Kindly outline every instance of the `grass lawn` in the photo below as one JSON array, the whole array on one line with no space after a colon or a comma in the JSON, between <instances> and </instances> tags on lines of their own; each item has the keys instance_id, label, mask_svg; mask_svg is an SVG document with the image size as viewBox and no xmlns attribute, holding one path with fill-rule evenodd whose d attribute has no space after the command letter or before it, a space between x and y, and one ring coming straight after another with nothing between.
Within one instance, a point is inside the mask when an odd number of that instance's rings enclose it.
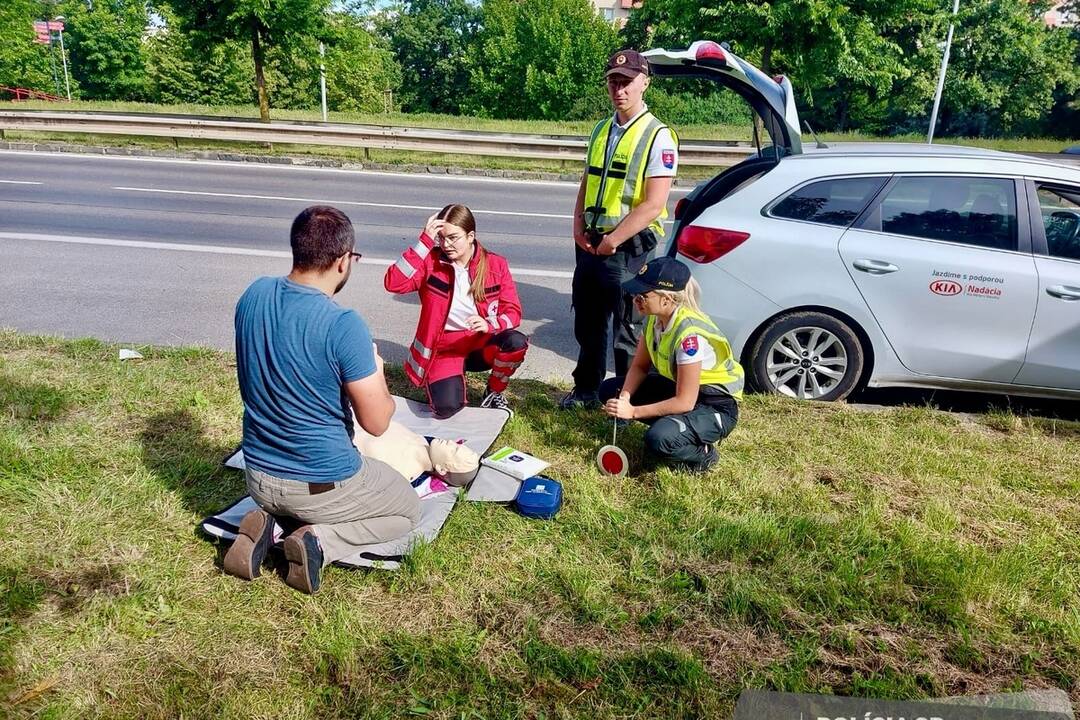
<instances>
[{"instance_id":1,"label":"grass lawn","mask_svg":"<svg viewBox=\"0 0 1080 720\"><path fill-rule=\"evenodd\" d=\"M525 380L510 385L517 413L500 439L552 460L568 501L554 522L529 521L498 505L460 502L437 542L412 555L399 573L328 570L317 596L298 595L272 575L248 584L221 574L218 549L194 530L198 519L242 494L242 477L219 463L240 438L241 409L231 355L207 350L140 348L146 360L120 363L114 344L36 338L0 330L0 714L16 717L132 717L400 718L726 717L742 687L908 698L1053 686L1080 695L1080 423L1000 412L964 418L925 407L896 407L868 413L845 405L801 404L772 397L747 397L737 431L721 445L722 464L707 477L641 467L641 426L619 435L636 473L625 480L602 479L591 462L611 428L598 414L557 412L555 387ZM394 390L409 395L401 374L393 373Z\"/></svg>"}]
</instances>

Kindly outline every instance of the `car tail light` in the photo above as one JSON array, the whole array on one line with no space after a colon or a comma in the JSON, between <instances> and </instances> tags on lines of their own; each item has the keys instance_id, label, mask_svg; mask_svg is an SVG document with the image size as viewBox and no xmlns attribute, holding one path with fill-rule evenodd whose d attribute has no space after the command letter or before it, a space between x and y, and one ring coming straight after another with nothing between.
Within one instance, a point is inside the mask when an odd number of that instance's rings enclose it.
<instances>
[{"instance_id":1,"label":"car tail light","mask_svg":"<svg viewBox=\"0 0 1080 720\"><path fill-rule=\"evenodd\" d=\"M674 208L674 218L677 220L681 218L686 207L688 203L687 197L686 199L685 197L678 200Z\"/></svg>"},{"instance_id":2,"label":"car tail light","mask_svg":"<svg viewBox=\"0 0 1080 720\"><path fill-rule=\"evenodd\" d=\"M721 61L727 63L727 56L723 48L717 43L710 41L703 41L699 43L695 52L695 60L700 61L708 59Z\"/></svg>"},{"instance_id":3,"label":"car tail light","mask_svg":"<svg viewBox=\"0 0 1080 720\"><path fill-rule=\"evenodd\" d=\"M690 225L682 229L677 239L677 252L698 263L710 263L726 254L740 245L750 237L749 233L734 230L718 229Z\"/></svg>"}]
</instances>

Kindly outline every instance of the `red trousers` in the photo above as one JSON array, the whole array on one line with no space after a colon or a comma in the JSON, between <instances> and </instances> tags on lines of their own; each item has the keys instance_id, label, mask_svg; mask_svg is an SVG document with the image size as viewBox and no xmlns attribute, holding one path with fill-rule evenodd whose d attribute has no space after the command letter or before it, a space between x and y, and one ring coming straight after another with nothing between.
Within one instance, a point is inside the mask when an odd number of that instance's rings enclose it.
<instances>
[{"instance_id":1,"label":"red trousers","mask_svg":"<svg viewBox=\"0 0 1080 720\"><path fill-rule=\"evenodd\" d=\"M528 347L528 337L516 330L505 330L498 333L476 333L469 331L447 331L442 335L427 373L428 380L426 386L430 404L435 415L442 418L451 416L465 406L466 396L464 375L466 371L475 372L491 370L487 386L489 392L504 392L510 377L522 363Z\"/></svg>"}]
</instances>

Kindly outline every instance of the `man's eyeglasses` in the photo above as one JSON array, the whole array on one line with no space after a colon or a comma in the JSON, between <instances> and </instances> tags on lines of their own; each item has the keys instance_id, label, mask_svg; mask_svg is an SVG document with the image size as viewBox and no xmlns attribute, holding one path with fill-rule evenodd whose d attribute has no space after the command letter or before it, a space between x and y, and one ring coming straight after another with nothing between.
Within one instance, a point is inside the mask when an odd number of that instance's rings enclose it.
<instances>
[{"instance_id":1,"label":"man's eyeglasses","mask_svg":"<svg viewBox=\"0 0 1080 720\"><path fill-rule=\"evenodd\" d=\"M352 262L357 262L362 258L362 253L350 251L349 254Z\"/></svg>"}]
</instances>

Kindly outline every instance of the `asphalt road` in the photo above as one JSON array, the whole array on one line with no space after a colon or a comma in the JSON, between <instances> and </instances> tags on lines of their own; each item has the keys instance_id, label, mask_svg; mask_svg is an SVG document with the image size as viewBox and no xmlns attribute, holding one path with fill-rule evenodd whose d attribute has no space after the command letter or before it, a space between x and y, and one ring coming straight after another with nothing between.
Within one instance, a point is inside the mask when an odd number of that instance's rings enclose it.
<instances>
[{"instance_id":1,"label":"asphalt road","mask_svg":"<svg viewBox=\"0 0 1080 720\"><path fill-rule=\"evenodd\" d=\"M285 166L119 157L0 152L0 245L4 264L0 277L0 326L32 333L97 338L131 344L201 345L224 349L232 348L232 313L235 300L252 279L289 271L288 231L292 218L304 207L317 203L337 205L352 218L364 258L337 301L360 311L367 320L386 360L402 362L418 316L417 296L392 297L382 289L382 272L414 240L427 216L449 202L465 203L475 212L480 240L510 260L526 315L522 330L532 336L532 346L521 376L543 379L568 379L577 352L571 329L569 292L574 250L568 233L576 185L453 176L410 175Z\"/></svg>"}]
</instances>

